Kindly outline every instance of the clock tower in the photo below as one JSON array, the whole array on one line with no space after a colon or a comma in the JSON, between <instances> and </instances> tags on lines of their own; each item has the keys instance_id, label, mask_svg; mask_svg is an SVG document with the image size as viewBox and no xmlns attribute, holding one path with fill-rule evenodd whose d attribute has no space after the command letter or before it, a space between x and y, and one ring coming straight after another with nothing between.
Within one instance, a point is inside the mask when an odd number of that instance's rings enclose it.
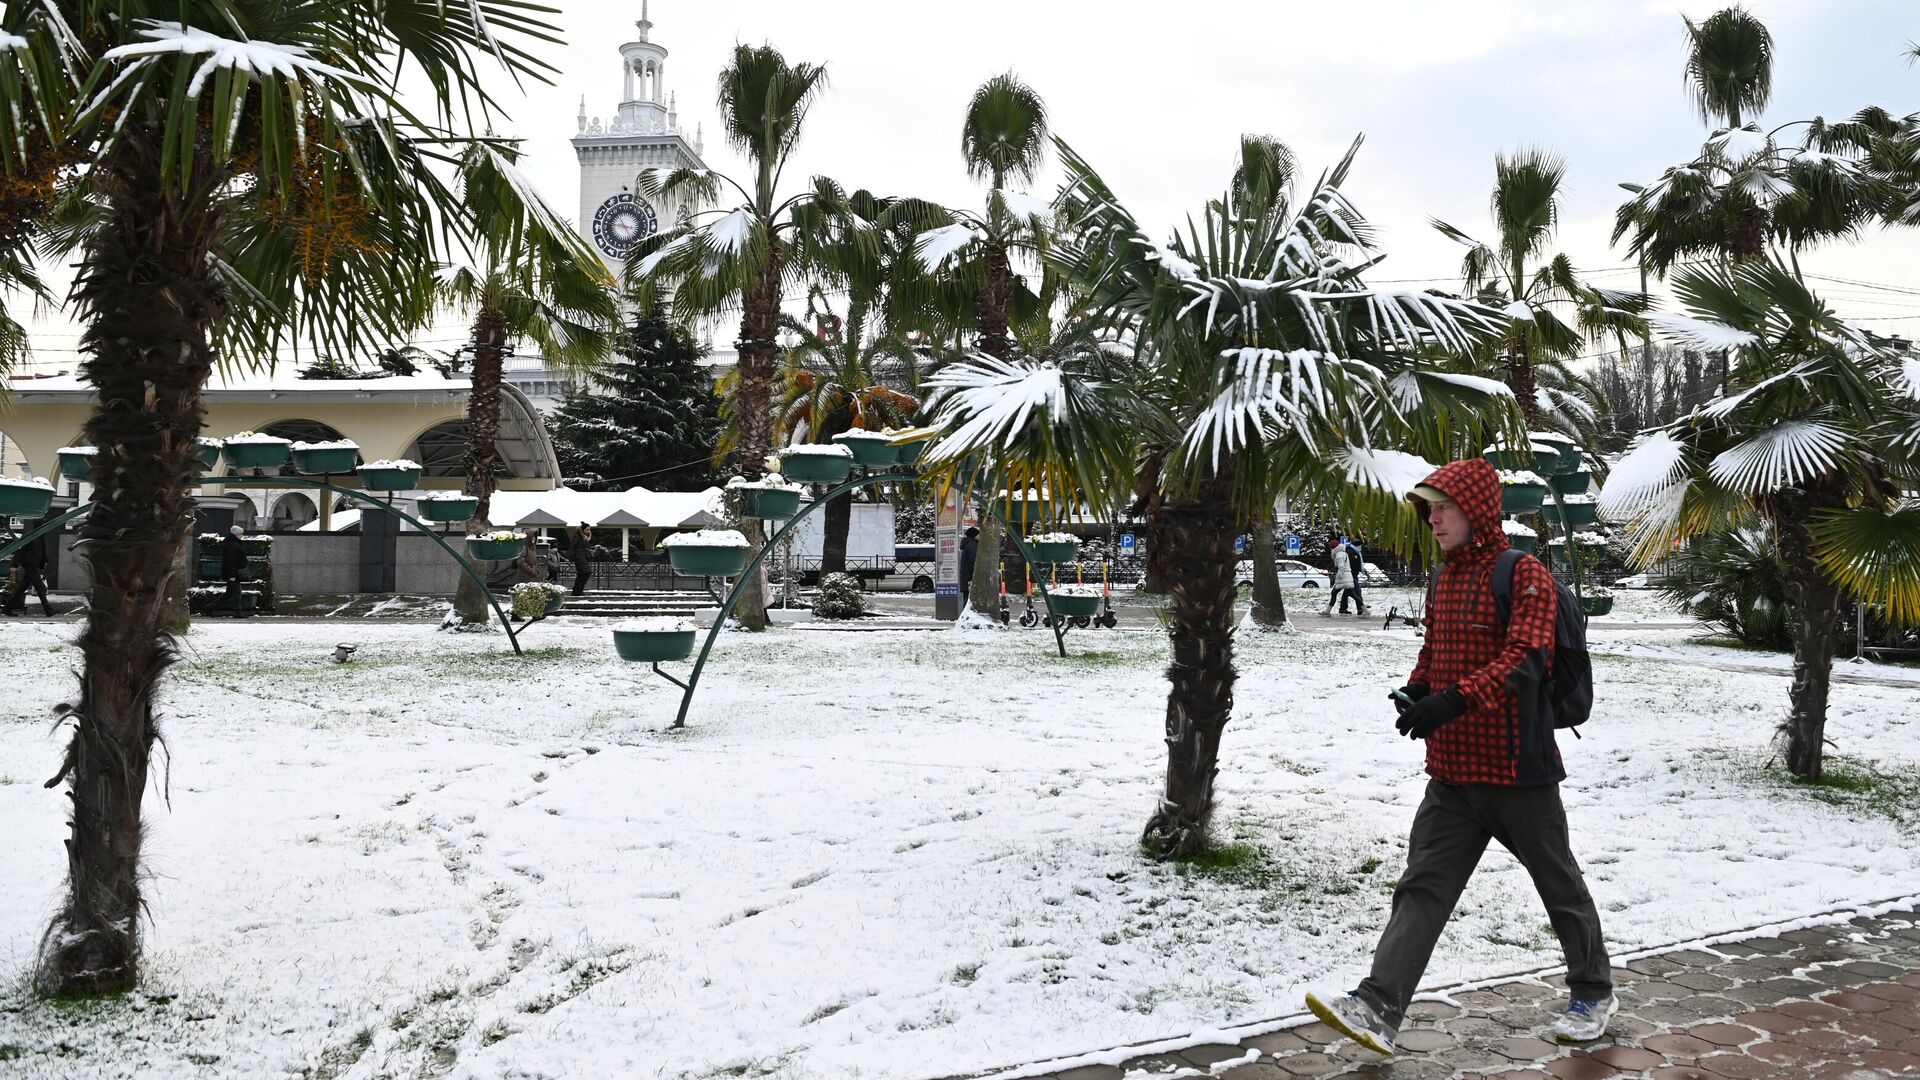
<instances>
[{"instance_id":1,"label":"clock tower","mask_svg":"<svg viewBox=\"0 0 1920 1080\"><path fill-rule=\"evenodd\" d=\"M680 128L674 97L665 90L664 69L669 50L649 38L653 25L648 16L648 0L643 0L637 39L620 46L623 96L615 112L604 120L588 116L584 96L581 101L577 134L572 140L580 168L580 210L577 227L617 275L627 255L644 239L685 219L702 207L671 200L659 203L642 196L635 186L636 175L645 168L707 168L701 158L703 138L697 129L691 141Z\"/></svg>"}]
</instances>

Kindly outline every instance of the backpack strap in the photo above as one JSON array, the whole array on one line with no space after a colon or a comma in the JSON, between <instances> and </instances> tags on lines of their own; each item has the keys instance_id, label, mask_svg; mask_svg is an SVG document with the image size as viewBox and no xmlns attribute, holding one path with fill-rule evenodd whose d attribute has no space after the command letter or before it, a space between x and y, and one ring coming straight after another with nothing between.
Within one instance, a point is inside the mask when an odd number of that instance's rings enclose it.
<instances>
[{"instance_id":1,"label":"backpack strap","mask_svg":"<svg viewBox=\"0 0 1920 1080\"><path fill-rule=\"evenodd\" d=\"M1491 585L1502 625L1509 623L1515 570L1518 563L1527 554L1515 548L1509 547L1499 552L1493 569Z\"/></svg>"}]
</instances>

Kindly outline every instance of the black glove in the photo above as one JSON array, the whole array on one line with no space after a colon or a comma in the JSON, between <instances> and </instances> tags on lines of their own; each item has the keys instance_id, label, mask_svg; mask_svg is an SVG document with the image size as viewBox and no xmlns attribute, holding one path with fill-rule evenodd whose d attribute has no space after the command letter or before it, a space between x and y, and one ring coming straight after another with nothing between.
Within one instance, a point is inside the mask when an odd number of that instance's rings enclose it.
<instances>
[{"instance_id":1,"label":"black glove","mask_svg":"<svg viewBox=\"0 0 1920 1080\"><path fill-rule=\"evenodd\" d=\"M1428 696L1430 691L1427 685L1423 683L1411 683L1389 694L1394 704L1398 715L1404 716L1413 704Z\"/></svg>"},{"instance_id":2,"label":"black glove","mask_svg":"<svg viewBox=\"0 0 1920 1080\"><path fill-rule=\"evenodd\" d=\"M1425 739L1441 726L1456 719L1467 711L1468 702L1456 687L1443 692L1425 696L1399 718L1396 725L1399 731L1411 738Z\"/></svg>"}]
</instances>

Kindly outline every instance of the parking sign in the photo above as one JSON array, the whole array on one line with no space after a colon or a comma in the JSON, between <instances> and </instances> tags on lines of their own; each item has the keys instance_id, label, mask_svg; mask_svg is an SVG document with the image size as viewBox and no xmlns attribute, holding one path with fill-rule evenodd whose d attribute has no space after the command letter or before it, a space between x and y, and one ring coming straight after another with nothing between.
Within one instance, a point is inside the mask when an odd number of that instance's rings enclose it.
<instances>
[{"instance_id":1,"label":"parking sign","mask_svg":"<svg viewBox=\"0 0 1920 1080\"><path fill-rule=\"evenodd\" d=\"M1123 554L1130 555L1134 553L1136 544L1135 535L1131 533L1125 533L1120 535L1120 549Z\"/></svg>"},{"instance_id":2,"label":"parking sign","mask_svg":"<svg viewBox=\"0 0 1920 1080\"><path fill-rule=\"evenodd\" d=\"M1289 534L1286 538L1285 544L1286 550L1286 554L1291 557L1300 555L1302 547L1302 541L1300 536Z\"/></svg>"}]
</instances>

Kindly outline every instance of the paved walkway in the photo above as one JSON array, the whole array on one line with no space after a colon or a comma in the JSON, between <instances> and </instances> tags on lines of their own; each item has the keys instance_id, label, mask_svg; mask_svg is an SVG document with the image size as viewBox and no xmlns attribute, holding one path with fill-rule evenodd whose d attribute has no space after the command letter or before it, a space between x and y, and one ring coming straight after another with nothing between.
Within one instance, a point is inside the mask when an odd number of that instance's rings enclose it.
<instances>
[{"instance_id":1,"label":"paved walkway","mask_svg":"<svg viewBox=\"0 0 1920 1080\"><path fill-rule=\"evenodd\" d=\"M1542 1039L1566 993L1560 977L1524 977L1415 1004L1400 1037L1401 1053L1384 1059L1335 1036L1323 1023L1305 1023L1241 1041L1039 1074L1046 1080L1139 1080L1143 1077L1214 1076L1229 1080L1284 1080L1291 1077L1366 1077L1423 1080L1463 1077L1534 1078L1538 1080L1645 1077L1661 1080L1874 1079L1920 1076L1920 911L1904 910L1882 916L1642 957L1615 971L1622 1006L1606 1039L1574 1049Z\"/></svg>"}]
</instances>

